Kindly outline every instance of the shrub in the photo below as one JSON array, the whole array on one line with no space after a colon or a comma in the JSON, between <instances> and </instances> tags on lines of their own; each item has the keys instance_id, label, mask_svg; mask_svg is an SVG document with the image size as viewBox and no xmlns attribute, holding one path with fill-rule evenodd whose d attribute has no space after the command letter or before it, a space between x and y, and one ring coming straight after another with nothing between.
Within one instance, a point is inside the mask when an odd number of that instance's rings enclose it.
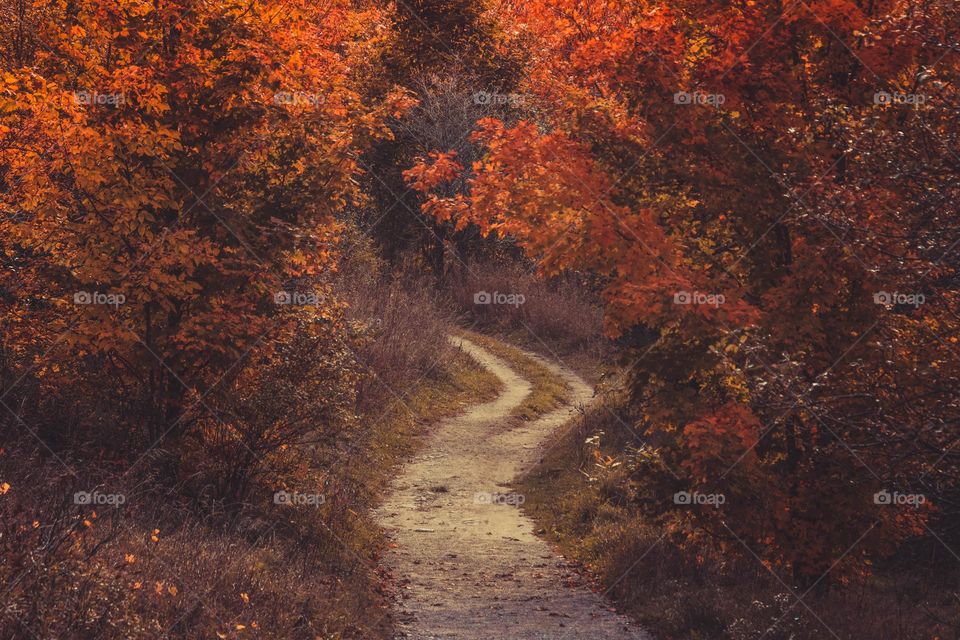
<instances>
[{"instance_id":1,"label":"shrub","mask_svg":"<svg viewBox=\"0 0 960 640\"><path fill-rule=\"evenodd\" d=\"M519 336L521 341L541 350L545 345L564 352L587 351L596 355L602 352L605 343L603 339L602 308L590 291L589 283L579 281L573 273L545 280L525 268L519 263L507 262L503 264L481 263L473 265L459 276L451 277L447 289L456 309L483 328L509 332ZM494 293L522 296L522 304L499 304L492 297ZM485 293L491 295L490 304L483 302Z\"/></svg>"}]
</instances>

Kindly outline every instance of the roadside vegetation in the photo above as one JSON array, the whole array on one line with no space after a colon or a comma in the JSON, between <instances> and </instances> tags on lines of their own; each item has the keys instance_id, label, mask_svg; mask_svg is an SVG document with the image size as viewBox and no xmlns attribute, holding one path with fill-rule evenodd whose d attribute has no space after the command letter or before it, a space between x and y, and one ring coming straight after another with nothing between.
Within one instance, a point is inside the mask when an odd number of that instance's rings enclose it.
<instances>
[{"instance_id":1,"label":"roadside vegetation","mask_svg":"<svg viewBox=\"0 0 960 640\"><path fill-rule=\"evenodd\" d=\"M206 457L188 448L157 447L133 469L105 457L96 442L79 442L53 453L31 437L17 437L6 420L0 463L2 467L0 510L0 579L3 585L3 629L14 637L155 638L159 637L390 638L392 582L377 563L386 543L371 514L398 465L414 453L431 423L497 394L498 380L446 342L451 317L437 310L422 283L391 278L367 247L357 246L334 284L350 307L347 314L359 337L355 350L344 354L358 373L352 426L333 437L313 428L301 440L282 443L250 479L244 499L224 503L210 479L222 478L228 459ZM177 460L186 470L166 477L166 470Z\"/></svg>"},{"instance_id":2,"label":"roadside vegetation","mask_svg":"<svg viewBox=\"0 0 960 640\"><path fill-rule=\"evenodd\" d=\"M389 638L392 581L379 562L385 541L370 515L398 465L415 452L432 423L496 394L498 382L451 346L446 335L462 330L515 366L535 387L514 417L528 421L561 404L569 391L542 363L563 363L597 386L595 407L567 429L524 483L529 509L549 537L596 575L598 586L665 640L947 640L960 630L960 185L960 119L960 4L951 0L745 0L524 0L0 0L0 638Z\"/></svg>"},{"instance_id":3,"label":"roadside vegetation","mask_svg":"<svg viewBox=\"0 0 960 640\"><path fill-rule=\"evenodd\" d=\"M753 558L742 558L706 537L692 547L681 543L670 527L644 514L636 505L650 491L637 476L634 465L642 461L645 451L637 449L626 463L621 452L636 441L622 395L609 392L567 427L540 463L514 489L526 497L523 509L535 520L542 534L570 559L580 563L597 590L613 600L617 609L635 617L660 640L764 639L829 638L914 639L953 638L960 625L960 612L955 595L955 576L948 565L938 563L932 546L915 545L896 559L877 565L875 581L845 588L827 588L818 584L800 603L787 584Z\"/></svg>"}]
</instances>

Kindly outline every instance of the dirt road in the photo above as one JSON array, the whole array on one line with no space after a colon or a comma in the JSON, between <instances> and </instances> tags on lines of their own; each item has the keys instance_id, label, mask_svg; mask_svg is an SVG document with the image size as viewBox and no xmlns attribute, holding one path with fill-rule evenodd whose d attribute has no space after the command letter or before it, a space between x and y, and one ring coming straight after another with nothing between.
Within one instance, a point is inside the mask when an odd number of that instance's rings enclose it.
<instances>
[{"instance_id":1,"label":"dirt road","mask_svg":"<svg viewBox=\"0 0 960 640\"><path fill-rule=\"evenodd\" d=\"M508 417L531 390L530 383L516 374L505 362L463 338L450 339L503 381L504 391L493 401L472 407L465 414L441 423L431 435L423 453L404 468L378 515L397 546L385 559L399 582L401 619L399 637L421 640L474 639L495 640L650 640L649 636L614 611L583 583L579 576L548 544L534 535L534 524L516 505L523 499L506 487L518 474L536 462L558 426L591 397L591 389L574 373L548 364L572 386L571 403L533 422L518 423Z\"/></svg>"}]
</instances>

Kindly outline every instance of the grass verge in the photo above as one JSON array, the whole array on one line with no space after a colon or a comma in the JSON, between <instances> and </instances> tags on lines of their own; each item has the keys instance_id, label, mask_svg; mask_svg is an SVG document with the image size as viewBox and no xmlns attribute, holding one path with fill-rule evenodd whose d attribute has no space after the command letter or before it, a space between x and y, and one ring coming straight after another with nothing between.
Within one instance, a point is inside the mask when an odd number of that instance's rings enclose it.
<instances>
[{"instance_id":1,"label":"grass verge","mask_svg":"<svg viewBox=\"0 0 960 640\"><path fill-rule=\"evenodd\" d=\"M357 468L357 480L364 479L373 494L381 494L395 473L398 466L417 451L429 426L445 418L455 415L471 405L489 401L497 396L503 386L498 379L463 352L451 349L451 359L438 364L435 372L417 383L404 397L388 403L388 410L379 416L372 416L370 441L365 449L370 455L365 464Z\"/></svg>"},{"instance_id":2,"label":"grass verge","mask_svg":"<svg viewBox=\"0 0 960 640\"><path fill-rule=\"evenodd\" d=\"M678 545L665 528L643 516L625 489L632 481L624 467L601 469L604 458L619 455L629 438L623 423L614 416L622 402L612 395L591 406L585 415L571 422L539 464L518 482L516 490L527 497L523 509L564 556L582 565L597 582L597 589L612 599L617 608L635 618L659 640L861 640L905 640L956 637L960 611L950 589L928 580L928 574L912 566L881 566L870 579L826 590L803 593L803 606L784 580L788 579L735 549L724 550L706 540Z\"/></svg>"},{"instance_id":3,"label":"grass verge","mask_svg":"<svg viewBox=\"0 0 960 640\"><path fill-rule=\"evenodd\" d=\"M532 391L528 396L511 414L525 421L533 420L558 407L565 401L570 392L570 387L566 382L557 376L547 367L529 356L521 350L496 338L460 328L456 334L478 344L506 362L522 377L531 383Z\"/></svg>"},{"instance_id":4,"label":"grass verge","mask_svg":"<svg viewBox=\"0 0 960 640\"><path fill-rule=\"evenodd\" d=\"M244 504L225 511L213 503L205 510L184 498L177 489L152 480L150 473L124 474L125 467L101 478L89 460L52 458L30 440L6 440L0 450L0 581L4 585L0 621L0 638L84 637L108 640L153 638L245 640L257 638L387 639L393 634L389 584L377 562L387 542L372 514L397 466L415 452L430 424L498 394L499 381L467 356L450 347L420 381L403 391L402 399L389 395L365 409L355 429L339 434L335 442L299 448L286 490L308 496L323 495L319 504L276 504L276 486L264 481ZM120 505L74 504L78 490L125 497Z\"/></svg>"}]
</instances>

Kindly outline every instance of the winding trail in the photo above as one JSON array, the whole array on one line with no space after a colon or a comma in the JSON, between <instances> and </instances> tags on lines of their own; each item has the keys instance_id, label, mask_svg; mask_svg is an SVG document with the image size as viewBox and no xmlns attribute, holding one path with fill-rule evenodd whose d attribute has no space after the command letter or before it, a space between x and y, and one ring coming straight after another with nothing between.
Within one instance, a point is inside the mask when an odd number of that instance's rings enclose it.
<instances>
[{"instance_id":1,"label":"winding trail","mask_svg":"<svg viewBox=\"0 0 960 640\"><path fill-rule=\"evenodd\" d=\"M534 524L516 505L485 501L484 496L511 495L508 486L520 473L536 463L555 430L592 396L591 388L572 372L539 359L573 389L568 404L532 422L519 422L509 415L531 391L531 385L500 359L466 339L449 338L502 381L504 390L496 400L471 407L465 414L441 422L432 434L422 454L404 467L377 515L395 543L385 561L399 581L401 618L398 637L425 640L481 639L488 640L651 640L625 617L611 611L599 595L590 590L576 571L544 541L534 535Z\"/></svg>"}]
</instances>

